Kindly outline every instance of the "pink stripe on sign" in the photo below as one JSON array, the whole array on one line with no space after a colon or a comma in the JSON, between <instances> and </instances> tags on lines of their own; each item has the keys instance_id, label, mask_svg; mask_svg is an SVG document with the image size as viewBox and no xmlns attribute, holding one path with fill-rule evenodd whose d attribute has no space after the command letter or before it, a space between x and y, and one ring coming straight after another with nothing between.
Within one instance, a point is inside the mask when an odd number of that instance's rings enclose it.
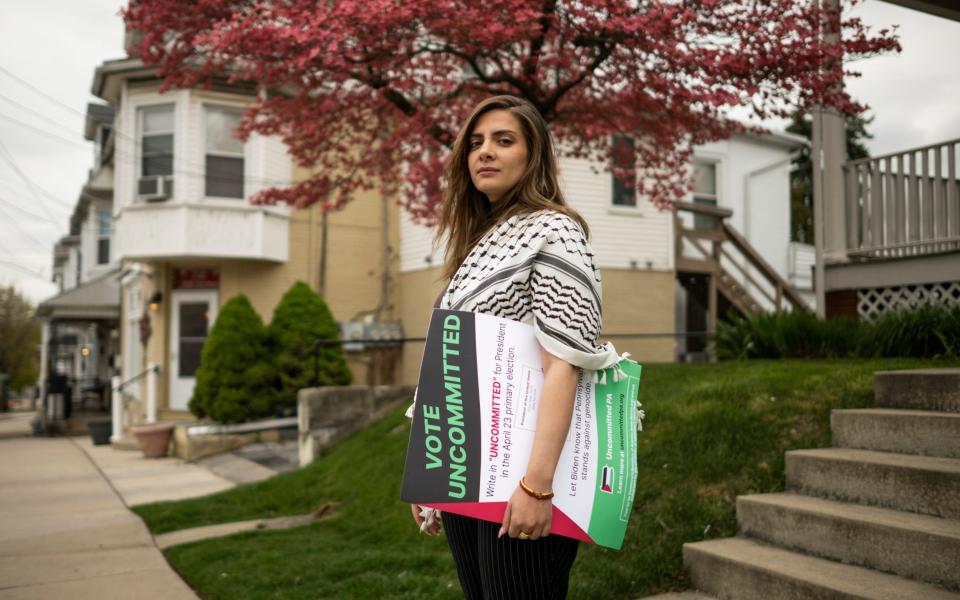
<instances>
[{"instance_id":1,"label":"pink stripe on sign","mask_svg":"<svg viewBox=\"0 0 960 600\"><path fill-rule=\"evenodd\" d=\"M506 509L507 502L467 502L465 503L417 503L422 506L426 506L443 511L472 517L498 523L502 523L503 516ZM588 534L584 531L571 519L553 505L551 533L595 544Z\"/></svg>"}]
</instances>

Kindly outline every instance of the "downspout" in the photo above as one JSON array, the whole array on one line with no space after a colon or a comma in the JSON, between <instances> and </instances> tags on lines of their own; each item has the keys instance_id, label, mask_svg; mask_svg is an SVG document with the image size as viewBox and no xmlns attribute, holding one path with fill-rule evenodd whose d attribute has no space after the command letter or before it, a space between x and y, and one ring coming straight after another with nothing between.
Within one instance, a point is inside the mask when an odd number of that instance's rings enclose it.
<instances>
[{"instance_id":1,"label":"downspout","mask_svg":"<svg viewBox=\"0 0 960 600\"><path fill-rule=\"evenodd\" d=\"M321 207L321 242L318 280L318 292L326 300L325 290L326 274L327 245L328 237L328 212Z\"/></svg>"},{"instance_id":2,"label":"downspout","mask_svg":"<svg viewBox=\"0 0 960 600\"><path fill-rule=\"evenodd\" d=\"M386 307L388 302L390 271L389 222L389 206L387 198L383 195L382 200L382 240L383 262L381 288L381 299L378 308L377 317L378 321L383 321L382 313Z\"/></svg>"}]
</instances>

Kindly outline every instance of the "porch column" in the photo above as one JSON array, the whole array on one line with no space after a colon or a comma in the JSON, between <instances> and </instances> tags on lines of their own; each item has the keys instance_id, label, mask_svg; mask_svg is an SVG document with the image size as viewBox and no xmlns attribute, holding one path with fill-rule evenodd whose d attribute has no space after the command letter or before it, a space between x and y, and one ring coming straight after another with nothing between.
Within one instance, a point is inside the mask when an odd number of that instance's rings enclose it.
<instances>
[{"instance_id":1,"label":"porch column","mask_svg":"<svg viewBox=\"0 0 960 600\"><path fill-rule=\"evenodd\" d=\"M122 441L123 437L123 427L124 411L122 391L119 389L121 381L120 376L113 376L110 381L111 391L112 434L110 439L111 443L118 443Z\"/></svg>"},{"instance_id":2,"label":"porch column","mask_svg":"<svg viewBox=\"0 0 960 600\"><path fill-rule=\"evenodd\" d=\"M39 396L39 400L41 404L41 414L45 415L45 400L47 388L47 380L49 373L48 365L49 357L50 324L48 319L43 319L41 329L41 352L38 384ZM44 421L45 416L40 420Z\"/></svg>"},{"instance_id":3,"label":"porch column","mask_svg":"<svg viewBox=\"0 0 960 600\"><path fill-rule=\"evenodd\" d=\"M845 124L842 116L836 110L818 107L813 110L812 152L814 213L815 269L814 283L818 317L825 318L825 289L824 262L845 262L847 258L846 218L843 176L843 165L847 158ZM825 24L823 36L828 43L839 43L839 24L835 22ZM838 7L838 0L821 0L823 7Z\"/></svg>"},{"instance_id":4,"label":"porch column","mask_svg":"<svg viewBox=\"0 0 960 600\"><path fill-rule=\"evenodd\" d=\"M147 395L146 406L146 423L155 423L157 420L157 375L158 365L155 363L149 363L146 378Z\"/></svg>"}]
</instances>

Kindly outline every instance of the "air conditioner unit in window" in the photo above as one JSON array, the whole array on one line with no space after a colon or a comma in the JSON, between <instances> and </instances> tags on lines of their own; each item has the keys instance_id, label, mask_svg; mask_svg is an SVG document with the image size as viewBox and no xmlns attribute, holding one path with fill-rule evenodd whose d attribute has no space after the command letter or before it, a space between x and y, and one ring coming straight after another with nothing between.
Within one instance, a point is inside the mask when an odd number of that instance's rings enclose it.
<instances>
[{"instance_id":1,"label":"air conditioner unit in window","mask_svg":"<svg viewBox=\"0 0 960 600\"><path fill-rule=\"evenodd\" d=\"M137 195L139 200L143 201L152 202L167 200L173 195L173 177L169 175L155 175L141 177L138 181Z\"/></svg>"}]
</instances>

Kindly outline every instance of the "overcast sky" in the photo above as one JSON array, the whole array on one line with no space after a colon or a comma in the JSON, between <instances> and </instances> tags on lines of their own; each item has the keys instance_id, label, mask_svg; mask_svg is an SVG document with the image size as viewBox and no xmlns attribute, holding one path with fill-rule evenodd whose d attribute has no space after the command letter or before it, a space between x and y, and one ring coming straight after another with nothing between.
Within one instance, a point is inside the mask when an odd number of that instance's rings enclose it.
<instances>
[{"instance_id":1,"label":"overcast sky","mask_svg":"<svg viewBox=\"0 0 960 600\"><path fill-rule=\"evenodd\" d=\"M87 102L95 100L89 92L94 68L104 60L121 57L123 32L118 0L5 0L0 3L0 245L0 283L13 283L35 303L52 295L56 290L50 281L53 243L67 232L69 218L93 160L92 145L83 139L83 116ZM875 118L870 130L876 136L866 145L874 156L960 137L960 27L959 23L872 0L867 0L854 10L866 23L878 29L898 23L903 52L849 65L864 74L862 78L848 80L848 88L854 97L869 105Z\"/></svg>"}]
</instances>

